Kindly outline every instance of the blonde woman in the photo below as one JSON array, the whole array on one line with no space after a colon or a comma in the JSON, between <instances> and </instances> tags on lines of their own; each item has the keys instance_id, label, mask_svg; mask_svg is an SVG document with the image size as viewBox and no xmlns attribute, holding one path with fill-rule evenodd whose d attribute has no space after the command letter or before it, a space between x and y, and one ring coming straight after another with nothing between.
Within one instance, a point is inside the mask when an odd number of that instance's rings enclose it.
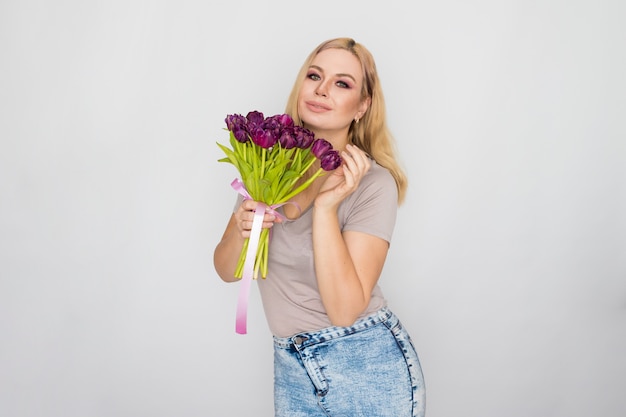
<instances>
[{"instance_id":1,"label":"blonde woman","mask_svg":"<svg viewBox=\"0 0 626 417\"><path fill-rule=\"evenodd\" d=\"M343 164L330 173L316 179L312 185L280 209L282 218L267 212L262 227L272 228L267 279L257 280L269 328L274 338L274 387L276 416L424 416L425 390L420 362L410 337L395 314L390 309L378 283L386 258L396 219L397 206L403 201L407 185L406 178L396 159L394 142L387 125L384 99L373 57L365 47L349 38L339 38L323 42L309 54L297 77L286 107L286 112L293 120L328 141L341 153ZM223 281L235 281L234 272L245 238L249 236L257 202L240 198L214 254L214 266Z\"/></svg>"}]
</instances>

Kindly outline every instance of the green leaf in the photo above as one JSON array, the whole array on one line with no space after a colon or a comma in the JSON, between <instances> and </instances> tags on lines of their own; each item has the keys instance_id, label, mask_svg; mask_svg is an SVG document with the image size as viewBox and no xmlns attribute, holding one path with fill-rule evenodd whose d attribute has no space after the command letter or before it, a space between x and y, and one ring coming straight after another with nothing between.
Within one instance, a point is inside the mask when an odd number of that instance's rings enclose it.
<instances>
[{"instance_id":1,"label":"green leaf","mask_svg":"<svg viewBox=\"0 0 626 417\"><path fill-rule=\"evenodd\" d=\"M219 143L216 144L220 147L225 154L226 154L226 158L221 158L223 159L218 160L218 162L228 162L232 163L239 171L239 160L231 149Z\"/></svg>"}]
</instances>

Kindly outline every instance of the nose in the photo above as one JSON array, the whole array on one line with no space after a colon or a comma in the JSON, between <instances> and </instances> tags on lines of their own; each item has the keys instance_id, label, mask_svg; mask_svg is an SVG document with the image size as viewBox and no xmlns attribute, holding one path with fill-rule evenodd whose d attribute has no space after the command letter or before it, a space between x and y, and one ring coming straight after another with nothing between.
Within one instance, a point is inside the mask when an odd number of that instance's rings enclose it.
<instances>
[{"instance_id":1,"label":"nose","mask_svg":"<svg viewBox=\"0 0 626 417\"><path fill-rule=\"evenodd\" d=\"M315 90L316 95L324 97L327 97L327 90L325 82L320 82L317 86Z\"/></svg>"}]
</instances>

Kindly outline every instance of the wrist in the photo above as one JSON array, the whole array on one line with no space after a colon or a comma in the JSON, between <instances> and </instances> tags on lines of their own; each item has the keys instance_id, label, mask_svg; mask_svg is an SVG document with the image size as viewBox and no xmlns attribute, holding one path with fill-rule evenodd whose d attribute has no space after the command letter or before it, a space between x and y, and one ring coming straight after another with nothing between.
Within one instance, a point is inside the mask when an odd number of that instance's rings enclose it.
<instances>
[{"instance_id":1,"label":"wrist","mask_svg":"<svg viewBox=\"0 0 626 417\"><path fill-rule=\"evenodd\" d=\"M333 206L318 205L314 204L313 207L313 217L316 218L320 218L337 217L337 208Z\"/></svg>"}]
</instances>

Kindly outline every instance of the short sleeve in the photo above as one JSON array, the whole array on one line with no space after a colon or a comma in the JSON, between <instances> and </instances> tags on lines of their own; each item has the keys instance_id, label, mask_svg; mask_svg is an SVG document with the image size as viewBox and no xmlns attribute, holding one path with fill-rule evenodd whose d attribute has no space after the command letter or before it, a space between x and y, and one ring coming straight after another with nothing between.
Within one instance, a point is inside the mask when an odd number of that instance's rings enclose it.
<instances>
[{"instance_id":1,"label":"short sleeve","mask_svg":"<svg viewBox=\"0 0 626 417\"><path fill-rule=\"evenodd\" d=\"M371 168L363 178L357 190L349 197L344 202L340 208L339 214L343 231L356 231L373 235L390 242L392 237L396 221L398 202L398 193L395 180L388 170L374 162Z\"/></svg>"}]
</instances>

